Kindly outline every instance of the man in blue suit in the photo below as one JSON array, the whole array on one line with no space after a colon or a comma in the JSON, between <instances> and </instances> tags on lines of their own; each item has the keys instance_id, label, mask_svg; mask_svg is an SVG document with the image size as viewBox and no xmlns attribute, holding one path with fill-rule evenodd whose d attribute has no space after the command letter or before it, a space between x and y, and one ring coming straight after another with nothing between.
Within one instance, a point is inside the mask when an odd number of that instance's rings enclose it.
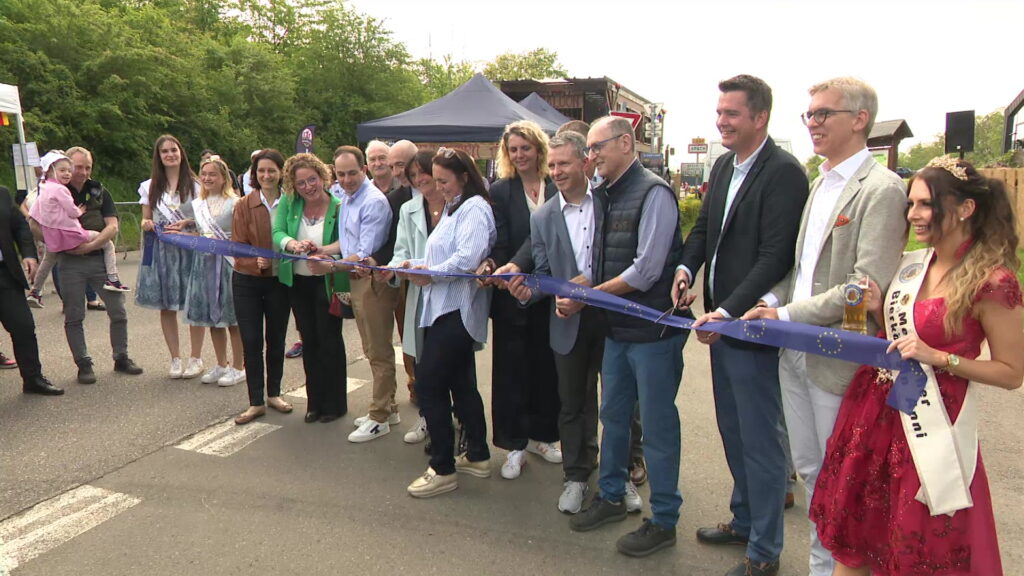
<instances>
[{"instance_id":1,"label":"man in blue suit","mask_svg":"<svg viewBox=\"0 0 1024 576\"><path fill-rule=\"evenodd\" d=\"M697 222L686 241L672 287L672 300L678 302L695 280L697 271L704 266L704 307L707 313L696 321L695 327L708 321L740 317L785 276L792 266L801 212L808 194L808 181L798 160L777 146L767 132L772 100L771 88L760 78L742 75L721 82L716 121L725 147L731 151L715 163ZM697 539L708 544L745 544L746 560L728 572L727 576L774 576L778 571L783 542L783 508L786 494L787 464L783 445L782 412L777 349L697 331L699 341L710 345L713 388L718 424L734 485L730 506L733 518L727 523L697 530Z\"/></svg>"}]
</instances>

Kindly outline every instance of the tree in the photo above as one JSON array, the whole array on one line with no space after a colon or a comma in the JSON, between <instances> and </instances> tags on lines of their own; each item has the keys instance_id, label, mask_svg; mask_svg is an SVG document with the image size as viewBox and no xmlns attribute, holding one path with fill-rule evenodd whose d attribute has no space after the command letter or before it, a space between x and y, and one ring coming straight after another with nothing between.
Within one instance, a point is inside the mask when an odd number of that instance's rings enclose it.
<instances>
[{"instance_id":1,"label":"tree","mask_svg":"<svg viewBox=\"0 0 1024 576\"><path fill-rule=\"evenodd\" d=\"M568 76L567 73L558 59L557 53L544 48L539 48L532 51L518 54L514 53L505 53L498 56L484 67L483 75L493 82L504 80L538 79Z\"/></svg>"},{"instance_id":2,"label":"tree","mask_svg":"<svg viewBox=\"0 0 1024 576\"><path fill-rule=\"evenodd\" d=\"M450 54L444 56L442 63L426 57L413 62L413 68L426 89L428 98L432 100L442 97L472 78L474 71L473 65L465 61L455 61Z\"/></svg>"},{"instance_id":3,"label":"tree","mask_svg":"<svg viewBox=\"0 0 1024 576\"><path fill-rule=\"evenodd\" d=\"M975 126L974 151L966 153L965 158L978 168L1001 163L1008 163L1012 154L1004 154L1002 150L1003 145L1004 115L1003 110L997 110L985 115L976 117ZM934 141L916 144L905 153L900 154L899 165L914 170L922 169L932 158L945 154L945 134L936 134Z\"/></svg>"}]
</instances>

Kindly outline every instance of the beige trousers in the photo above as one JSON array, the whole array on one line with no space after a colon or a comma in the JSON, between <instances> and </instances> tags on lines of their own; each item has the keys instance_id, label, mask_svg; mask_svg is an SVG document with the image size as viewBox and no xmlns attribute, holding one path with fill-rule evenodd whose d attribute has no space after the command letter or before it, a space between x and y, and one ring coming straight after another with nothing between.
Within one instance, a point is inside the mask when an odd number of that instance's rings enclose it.
<instances>
[{"instance_id":1,"label":"beige trousers","mask_svg":"<svg viewBox=\"0 0 1024 576\"><path fill-rule=\"evenodd\" d=\"M351 279L351 294L353 307L364 353L369 361L373 377L373 396L369 412L370 418L378 422L385 422L391 413L397 412L396 393L396 373L395 354L393 346L394 327L394 314L399 298L399 290L384 283L375 281L370 278Z\"/></svg>"}]
</instances>

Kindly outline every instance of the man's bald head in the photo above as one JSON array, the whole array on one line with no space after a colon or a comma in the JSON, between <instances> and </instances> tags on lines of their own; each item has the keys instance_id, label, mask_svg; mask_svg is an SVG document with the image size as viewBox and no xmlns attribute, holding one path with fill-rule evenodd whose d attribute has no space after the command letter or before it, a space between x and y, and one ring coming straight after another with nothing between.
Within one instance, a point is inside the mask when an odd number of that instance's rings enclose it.
<instances>
[{"instance_id":1,"label":"man's bald head","mask_svg":"<svg viewBox=\"0 0 1024 576\"><path fill-rule=\"evenodd\" d=\"M403 186L412 186L407 178L405 169L408 164L414 157L418 151L417 146L412 142L408 140L401 140L391 145L388 157L388 163L392 173L393 177L399 180Z\"/></svg>"}]
</instances>

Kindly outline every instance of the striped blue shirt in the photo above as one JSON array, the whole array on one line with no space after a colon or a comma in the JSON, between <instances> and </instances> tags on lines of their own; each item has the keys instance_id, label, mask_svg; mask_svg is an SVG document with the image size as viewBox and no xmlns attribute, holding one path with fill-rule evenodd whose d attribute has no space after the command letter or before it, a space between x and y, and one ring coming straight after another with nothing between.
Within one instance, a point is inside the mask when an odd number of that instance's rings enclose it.
<instances>
[{"instance_id":1,"label":"striped blue shirt","mask_svg":"<svg viewBox=\"0 0 1024 576\"><path fill-rule=\"evenodd\" d=\"M375 187L369 178L364 178L362 185L353 195L344 191L340 197L342 203L338 220L340 248L342 259L356 254L359 259L363 259L378 251L387 242L392 216L391 207L385 195Z\"/></svg>"},{"instance_id":2,"label":"striped blue shirt","mask_svg":"<svg viewBox=\"0 0 1024 576\"><path fill-rule=\"evenodd\" d=\"M424 265L432 271L451 273L473 273L489 254L496 240L496 228L492 210L487 200L477 195L465 201L454 214L447 214L447 208L437 226L427 240L424 259L410 260L412 266ZM475 341L482 343L486 341L487 321L490 304L490 288L480 288L475 280L434 276L431 283L423 288L423 305L419 323L420 327L430 327L439 316L458 310L467 331Z\"/></svg>"}]
</instances>

